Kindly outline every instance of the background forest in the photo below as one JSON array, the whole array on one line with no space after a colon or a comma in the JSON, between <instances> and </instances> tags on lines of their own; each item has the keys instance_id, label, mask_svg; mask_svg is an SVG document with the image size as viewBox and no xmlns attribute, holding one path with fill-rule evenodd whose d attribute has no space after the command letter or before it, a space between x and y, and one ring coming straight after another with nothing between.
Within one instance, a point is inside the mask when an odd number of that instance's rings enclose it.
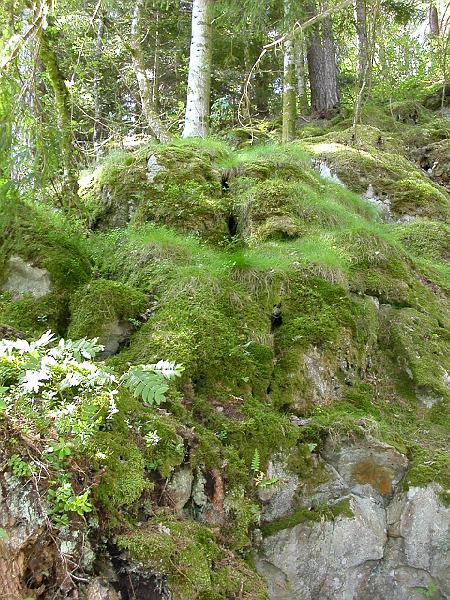
<instances>
[{"instance_id":1,"label":"background forest","mask_svg":"<svg viewBox=\"0 0 450 600\"><path fill-rule=\"evenodd\" d=\"M203 135L207 130L186 131L184 120L187 95L192 16L197 23L195 11L206 16L203 30L194 28L194 36L204 36L204 74L194 85L202 96L205 128L210 124L212 133L235 143L258 137L278 139L283 122L285 141L293 138L296 121L301 132L312 117L348 116L356 107L355 122L359 122L361 109L369 101L392 105L400 101L421 101L433 86L446 81L448 66L449 9L446 2L424 2L417 0L361 0L357 2L319 2L206 0L195 3L183 1L95 1L21 2L9 0L1 5L1 140L0 153L3 178L19 182L22 189L49 187L59 190L63 171L71 188L75 189L74 173L131 136L149 135L161 138L182 133Z\"/></svg>"}]
</instances>

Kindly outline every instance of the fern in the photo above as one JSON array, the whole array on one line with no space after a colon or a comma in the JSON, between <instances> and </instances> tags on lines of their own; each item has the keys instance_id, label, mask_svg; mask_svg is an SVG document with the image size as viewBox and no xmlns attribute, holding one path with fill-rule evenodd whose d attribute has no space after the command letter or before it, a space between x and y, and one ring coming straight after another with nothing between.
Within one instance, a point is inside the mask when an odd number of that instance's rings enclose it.
<instances>
[{"instance_id":1,"label":"fern","mask_svg":"<svg viewBox=\"0 0 450 600\"><path fill-rule=\"evenodd\" d=\"M258 472L260 468L260 457L259 452L257 448L255 448L253 456L251 463L251 468L253 472Z\"/></svg>"},{"instance_id":2,"label":"fern","mask_svg":"<svg viewBox=\"0 0 450 600\"><path fill-rule=\"evenodd\" d=\"M149 405L159 405L166 400L165 394L169 388L165 380L180 376L183 369L181 366L167 361L159 361L158 363L149 365L142 365L133 367L121 377L121 382L125 387L131 391L135 397L141 397L144 402Z\"/></svg>"},{"instance_id":3,"label":"fern","mask_svg":"<svg viewBox=\"0 0 450 600\"><path fill-rule=\"evenodd\" d=\"M76 359L76 360L81 361L84 359L91 359L95 357L97 353L104 349L104 346L98 344L98 338L90 339L83 338L77 341L67 340L65 342L65 348L71 351Z\"/></svg>"}]
</instances>

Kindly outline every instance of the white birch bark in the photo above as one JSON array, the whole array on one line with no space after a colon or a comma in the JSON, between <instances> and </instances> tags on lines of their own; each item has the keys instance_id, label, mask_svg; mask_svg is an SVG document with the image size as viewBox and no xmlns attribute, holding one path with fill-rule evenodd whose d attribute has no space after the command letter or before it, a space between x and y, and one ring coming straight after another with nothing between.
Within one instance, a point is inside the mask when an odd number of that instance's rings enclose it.
<instances>
[{"instance_id":1,"label":"white birch bark","mask_svg":"<svg viewBox=\"0 0 450 600\"><path fill-rule=\"evenodd\" d=\"M212 45L212 0L194 0L192 12L192 31L187 94L185 123L183 137L207 137L209 128L211 73Z\"/></svg>"}]
</instances>

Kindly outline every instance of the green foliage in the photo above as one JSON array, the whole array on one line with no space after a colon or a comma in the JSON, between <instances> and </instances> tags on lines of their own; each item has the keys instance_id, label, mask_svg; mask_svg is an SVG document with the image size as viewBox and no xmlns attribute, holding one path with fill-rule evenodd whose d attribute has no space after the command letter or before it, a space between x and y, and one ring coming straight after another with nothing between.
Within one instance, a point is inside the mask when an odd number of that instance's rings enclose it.
<instances>
[{"instance_id":1,"label":"green foliage","mask_svg":"<svg viewBox=\"0 0 450 600\"><path fill-rule=\"evenodd\" d=\"M122 376L121 381L127 389L133 392L135 397L141 397L144 402L148 405L159 405L166 400L165 395L169 387L164 381L164 379L170 380L176 377L180 377L183 370L182 365L176 365L167 361L159 361L158 363L150 365L143 365L131 368Z\"/></svg>"},{"instance_id":2,"label":"green foliage","mask_svg":"<svg viewBox=\"0 0 450 600\"><path fill-rule=\"evenodd\" d=\"M81 485L77 473L76 462L89 460L100 469L107 468L97 496L108 504L112 499L104 489L113 488L113 505L120 506L137 500L147 485L144 476L145 460L138 448L120 436L121 431L128 432L127 415L123 415L118 407L119 399L127 387L134 391L134 384L128 373L120 379L103 367L92 362L96 352L102 348L95 340L82 340L74 342L61 339L56 345L52 334L48 331L36 341L30 343L24 340L0 341L0 374L2 382L3 421L0 426L26 434L31 431L41 443L27 459L13 451L8 460L8 465L14 475L27 478L33 475L41 464L45 465L51 517L57 526L68 523L72 514L82 516L92 511L90 482L86 480ZM146 401L162 400L163 381L177 375L180 367L161 360L157 365L147 365L143 371L153 377L145 382L145 390L141 389L139 381L137 397L144 393ZM156 443L167 444L167 436L160 427L152 428L160 436ZM167 468L167 458L163 451L159 459L163 473ZM128 458L127 468L124 473L124 457ZM113 423L118 420L115 426L117 433L112 433ZM153 425L150 418L147 426Z\"/></svg>"}]
</instances>

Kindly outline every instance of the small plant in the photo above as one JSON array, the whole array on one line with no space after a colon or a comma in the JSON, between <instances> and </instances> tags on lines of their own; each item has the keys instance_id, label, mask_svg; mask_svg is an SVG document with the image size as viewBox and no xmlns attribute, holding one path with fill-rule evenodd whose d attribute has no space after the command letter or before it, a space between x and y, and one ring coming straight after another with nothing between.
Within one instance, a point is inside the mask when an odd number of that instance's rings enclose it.
<instances>
[{"instance_id":1,"label":"small plant","mask_svg":"<svg viewBox=\"0 0 450 600\"><path fill-rule=\"evenodd\" d=\"M11 468L12 473L17 477L30 477L34 473L36 469L35 469L34 465L30 464L21 458L19 454L14 454L8 459L8 464Z\"/></svg>"},{"instance_id":2,"label":"small plant","mask_svg":"<svg viewBox=\"0 0 450 600\"><path fill-rule=\"evenodd\" d=\"M165 401L165 394L169 388L165 380L169 380L181 376L182 366L166 361L160 361L156 364L142 365L130 368L122 377L120 381L128 389L133 393L135 397L141 397L146 404L151 405L159 405Z\"/></svg>"},{"instance_id":3,"label":"small plant","mask_svg":"<svg viewBox=\"0 0 450 600\"><path fill-rule=\"evenodd\" d=\"M270 478L266 478L266 473L260 470L260 456L259 452L256 447L255 449L251 464L251 468L254 474L253 480L256 487L266 488L275 485L280 482L278 477Z\"/></svg>"},{"instance_id":4,"label":"small plant","mask_svg":"<svg viewBox=\"0 0 450 600\"><path fill-rule=\"evenodd\" d=\"M257 448L255 448L251 464L251 468L254 473L258 472L260 468L260 457L259 452Z\"/></svg>"},{"instance_id":5,"label":"small plant","mask_svg":"<svg viewBox=\"0 0 450 600\"><path fill-rule=\"evenodd\" d=\"M439 588L434 583L430 583L426 588L420 587L416 588L416 589L419 593L423 594L424 597L431 599L435 596L436 593L439 592Z\"/></svg>"},{"instance_id":6,"label":"small plant","mask_svg":"<svg viewBox=\"0 0 450 600\"><path fill-rule=\"evenodd\" d=\"M47 479L47 500L50 506L50 517L57 527L68 524L72 515L84 516L94 509L90 500L92 483L88 478L80 477L80 465L90 461L100 470L109 456L98 443L98 432L112 429L111 422L119 412L118 398L129 391L149 406L158 405L165 401L168 388L167 381L181 375L182 367L166 361L133 367L119 379L101 363L94 363L92 359L101 348L96 339L62 340L57 341L49 330L36 341L30 342L21 339L0 341L0 415L14 434L9 437L8 446L16 451L9 458L8 465L16 477L30 477L36 470L32 455L29 460L22 457L18 451L23 438L33 438L33 449L40 466L41 479ZM155 429L147 432L143 438L149 450L155 448L160 442L159 432ZM148 465L148 469L157 469L162 461L154 455ZM174 449L180 456L184 455L183 443ZM126 420L128 427L134 426Z\"/></svg>"}]
</instances>

